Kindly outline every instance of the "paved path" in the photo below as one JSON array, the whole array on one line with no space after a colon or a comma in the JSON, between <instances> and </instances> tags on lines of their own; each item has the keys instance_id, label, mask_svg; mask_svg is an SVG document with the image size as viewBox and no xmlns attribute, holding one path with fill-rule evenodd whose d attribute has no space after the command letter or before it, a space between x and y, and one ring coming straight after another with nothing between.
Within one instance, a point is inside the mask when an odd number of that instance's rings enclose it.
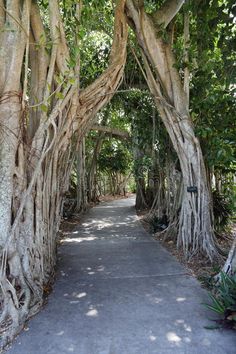
<instances>
[{"instance_id":1,"label":"paved path","mask_svg":"<svg viewBox=\"0 0 236 354\"><path fill-rule=\"evenodd\" d=\"M154 354L236 354L236 332L203 329L205 325L209 325L208 317L213 317L200 303L207 301L207 295L196 280L187 274L186 269L182 266L145 231L137 219L134 208L134 199L132 198L102 204L90 210L82 225L77 227L65 241L59 252L59 267L57 280L47 306L34 318L29 323L29 331L21 333L7 354Z\"/></svg>"}]
</instances>

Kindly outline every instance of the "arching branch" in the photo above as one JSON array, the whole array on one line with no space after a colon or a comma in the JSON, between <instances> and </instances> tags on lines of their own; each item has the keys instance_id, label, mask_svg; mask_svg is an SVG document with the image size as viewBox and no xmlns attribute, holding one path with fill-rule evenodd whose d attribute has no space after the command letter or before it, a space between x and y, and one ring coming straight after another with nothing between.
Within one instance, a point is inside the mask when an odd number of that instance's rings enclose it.
<instances>
[{"instance_id":1,"label":"arching branch","mask_svg":"<svg viewBox=\"0 0 236 354\"><path fill-rule=\"evenodd\" d=\"M111 127L98 125L93 125L91 129L92 130L100 131L103 132L111 134L113 136L115 136L124 139L130 139L130 136L128 132L126 131Z\"/></svg>"},{"instance_id":2,"label":"arching branch","mask_svg":"<svg viewBox=\"0 0 236 354\"><path fill-rule=\"evenodd\" d=\"M185 0L166 0L163 5L162 7L152 14L152 16L158 24L163 26L165 29L167 26L176 15L179 11L183 4L184 4Z\"/></svg>"},{"instance_id":3,"label":"arching branch","mask_svg":"<svg viewBox=\"0 0 236 354\"><path fill-rule=\"evenodd\" d=\"M126 48L128 35L128 31L126 17L124 10L126 0L118 0L115 15L114 35L110 58L110 62L108 67L101 76L85 89L81 93L79 97L80 104L77 112L78 118L75 122L73 128L74 131L80 129L83 134L89 129L97 112L110 101L120 84L123 78L123 74L126 58Z\"/></svg>"}]
</instances>

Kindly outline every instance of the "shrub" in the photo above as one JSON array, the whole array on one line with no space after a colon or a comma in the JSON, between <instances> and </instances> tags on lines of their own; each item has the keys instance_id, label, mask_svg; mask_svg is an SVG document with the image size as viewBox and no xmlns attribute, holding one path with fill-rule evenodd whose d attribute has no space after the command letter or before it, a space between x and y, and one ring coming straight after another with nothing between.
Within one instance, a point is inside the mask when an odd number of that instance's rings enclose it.
<instances>
[{"instance_id":1,"label":"shrub","mask_svg":"<svg viewBox=\"0 0 236 354\"><path fill-rule=\"evenodd\" d=\"M207 308L219 314L224 318L215 321L223 327L228 328L236 329L236 274L232 276L228 275L221 271L221 281L213 288L213 292L209 295L211 299L211 304L206 304Z\"/></svg>"},{"instance_id":2,"label":"shrub","mask_svg":"<svg viewBox=\"0 0 236 354\"><path fill-rule=\"evenodd\" d=\"M213 208L215 227L218 232L225 230L228 224L233 213L232 205L231 201L227 199L224 195L220 194L216 191L214 191L213 194Z\"/></svg>"},{"instance_id":3,"label":"shrub","mask_svg":"<svg viewBox=\"0 0 236 354\"><path fill-rule=\"evenodd\" d=\"M168 226L168 221L167 216L165 213L161 218L154 214L150 220L149 219L150 228L153 233L159 232L165 230Z\"/></svg>"}]
</instances>

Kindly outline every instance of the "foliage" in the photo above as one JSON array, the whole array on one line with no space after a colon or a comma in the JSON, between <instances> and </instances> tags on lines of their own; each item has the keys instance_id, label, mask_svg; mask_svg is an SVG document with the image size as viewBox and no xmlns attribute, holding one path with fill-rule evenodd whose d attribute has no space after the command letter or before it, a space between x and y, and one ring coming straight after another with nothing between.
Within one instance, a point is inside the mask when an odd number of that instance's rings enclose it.
<instances>
[{"instance_id":1,"label":"foliage","mask_svg":"<svg viewBox=\"0 0 236 354\"><path fill-rule=\"evenodd\" d=\"M214 0L210 2L203 0L191 2L190 8L192 12L191 19L190 64L191 74L191 90L190 94L191 100L191 110L195 125L196 134L200 140L205 162L212 175L217 176L220 180L220 190L213 183L213 187L218 190L213 195L213 200L215 219L215 227L218 232L226 226L235 211L235 201L236 193L232 175L235 175L236 169L236 147L235 143L236 135L235 110L236 110L235 91L235 71L236 49L234 37L236 32L235 15L236 6L234 1L230 0L224 1Z\"/></svg>"},{"instance_id":2,"label":"foliage","mask_svg":"<svg viewBox=\"0 0 236 354\"><path fill-rule=\"evenodd\" d=\"M102 149L98 158L98 165L101 171L111 173L116 173L117 172L122 174L126 174L130 167L131 161L131 155L129 151L121 142L116 139L109 139L104 142Z\"/></svg>"},{"instance_id":3,"label":"foliage","mask_svg":"<svg viewBox=\"0 0 236 354\"><path fill-rule=\"evenodd\" d=\"M136 193L136 191L137 189L135 180L132 176L128 182L128 191L132 193Z\"/></svg>"},{"instance_id":4,"label":"foliage","mask_svg":"<svg viewBox=\"0 0 236 354\"><path fill-rule=\"evenodd\" d=\"M236 132L235 117L236 103L235 99L236 55L235 35L236 31L235 16L236 9L235 1L229 0L222 1L218 0L209 1L203 0L191 1L183 7L183 11L190 10L190 39L188 51L189 59L187 63L184 60L183 15L176 18L175 25L175 36L174 49L177 59L177 67L182 76L186 65L190 70L191 74L190 81L190 104L191 114L195 124L195 130L196 134L200 139L205 161L210 169L216 169L224 174L236 171L236 148L235 144Z\"/></svg>"},{"instance_id":5,"label":"foliage","mask_svg":"<svg viewBox=\"0 0 236 354\"><path fill-rule=\"evenodd\" d=\"M134 189L131 173L132 163L132 150L130 140L123 139L113 136L112 132L106 133L92 130L88 135L86 141L86 161L87 169L91 172L91 166L93 165L94 176L93 180L96 185L91 185L91 177L90 172L88 176L90 181L89 186L89 190L99 191L97 195L104 194L120 194L128 190ZM97 123L101 126L107 126L112 129L129 132L130 130L130 125L124 112L123 106L121 101L118 96L113 98L112 102L97 115Z\"/></svg>"},{"instance_id":6,"label":"foliage","mask_svg":"<svg viewBox=\"0 0 236 354\"><path fill-rule=\"evenodd\" d=\"M223 272L221 272L221 277L220 283L215 286L213 293L209 294L211 300L211 304L205 304L205 306L214 312L220 315L224 316L223 320L216 320L220 325L228 328L232 328L236 329L236 275L230 276Z\"/></svg>"},{"instance_id":7,"label":"foliage","mask_svg":"<svg viewBox=\"0 0 236 354\"><path fill-rule=\"evenodd\" d=\"M67 41L69 46L70 58L68 65L69 68L74 68L78 62L78 57L80 57L81 75L80 83L82 87L87 86L102 73L107 66L112 40L112 33L114 21L113 15L114 11L112 1L104 1L106 0L94 1L86 0L78 2L68 0L60 1L60 9L63 21ZM44 22L48 31L49 31L48 14L48 0L41 0L39 2ZM77 7L79 3L82 10L80 19L78 18ZM47 48L51 49L53 43L47 43Z\"/></svg>"},{"instance_id":8,"label":"foliage","mask_svg":"<svg viewBox=\"0 0 236 354\"><path fill-rule=\"evenodd\" d=\"M156 233L156 232L160 232L164 230L168 227L168 222L167 215L164 214L161 218L154 213L148 220L150 226L151 232Z\"/></svg>"},{"instance_id":9,"label":"foliage","mask_svg":"<svg viewBox=\"0 0 236 354\"><path fill-rule=\"evenodd\" d=\"M233 213L232 206L230 205L230 201L225 198L225 196L214 190L213 195L213 209L215 225L217 231L222 231L228 223L230 218Z\"/></svg>"},{"instance_id":10,"label":"foliage","mask_svg":"<svg viewBox=\"0 0 236 354\"><path fill-rule=\"evenodd\" d=\"M195 54L195 59L196 66L193 74L191 95L192 99L191 102L193 115L195 119L197 135L200 137L205 158L208 165L224 172L236 170L236 156L235 139L236 135L235 114L236 103L235 102L235 66L236 52L235 41L233 40L236 29L234 18L235 6L233 1L219 1L215 0L210 3L200 0L193 7L193 18L191 38L191 45Z\"/></svg>"},{"instance_id":11,"label":"foliage","mask_svg":"<svg viewBox=\"0 0 236 354\"><path fill-rule=\"evenodd\" d=\"M112 40L112 31L114 19L113 18L113 5L112 1L107 1L103 0L99 1L88 1L83 1L82 19L79 33L80 39L81 70L81 86L84 87L91 83L95 79L104 71L107 66Z\"/></svg>"},{"instance_id":12,"label":"foliage","mask_svg":"<svg viewBox=\"0 0 236 354\"><path fill-rule=\"evenodd\" d=\"M86 35L82 41L81 60L81 85L84 87L91 83L95 79L104 71L107 65L110 51L111 42L111 38L105 34L98 31L93 31Z\"/></svg>"}]
</instances>

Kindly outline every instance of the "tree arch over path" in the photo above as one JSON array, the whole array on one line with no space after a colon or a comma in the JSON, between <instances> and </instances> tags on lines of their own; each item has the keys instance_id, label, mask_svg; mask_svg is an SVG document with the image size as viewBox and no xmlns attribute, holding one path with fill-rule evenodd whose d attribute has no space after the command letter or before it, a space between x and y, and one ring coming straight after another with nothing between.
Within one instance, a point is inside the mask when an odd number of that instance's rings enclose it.
<instances>
[{"instance_id":1,"label":"tree arch over path","mask_svg":"<svg viewBox=\"0 0 236 354\"><path fill-rule=\"evenodd\" d=\"M116 4L113 43L108 68L91 84L85 88L81 88L80 59L78 34L80 27L82 0L72 6L73 21L66 22L62 12L67 10L67 1L0 0L0 112L0 238L1 260L0 280L1 288L1 326L7 329L3 345L15 335L23 326L27 318L37 312L42 304L44 288L53 273L56 260L56 236L59 226L64 194L68 190L69 179L75 153L88 130L93 126L96 113L108 103L121 83L126 59L127 33L127 21L135 33L142 55L144 76L179 159L183 180L183 196L180 214L175 216L175 222L178 228L178 243L184 250L187 257L199 252L206 253L211 260L217 255L211 219L211 200L208 188L205 168L199 141L195 135L189 110L188 97L188 78L183 82L176 67L176 62L168 36L175 16L184 4L184 0L166 0L162 6L148 14L142 0L117 0ZM230 256L235 258L235 247ZM71 42L77 50L71 51ZM70 35L66 32L71 26Z\"/></svg>"}]
</instances>

